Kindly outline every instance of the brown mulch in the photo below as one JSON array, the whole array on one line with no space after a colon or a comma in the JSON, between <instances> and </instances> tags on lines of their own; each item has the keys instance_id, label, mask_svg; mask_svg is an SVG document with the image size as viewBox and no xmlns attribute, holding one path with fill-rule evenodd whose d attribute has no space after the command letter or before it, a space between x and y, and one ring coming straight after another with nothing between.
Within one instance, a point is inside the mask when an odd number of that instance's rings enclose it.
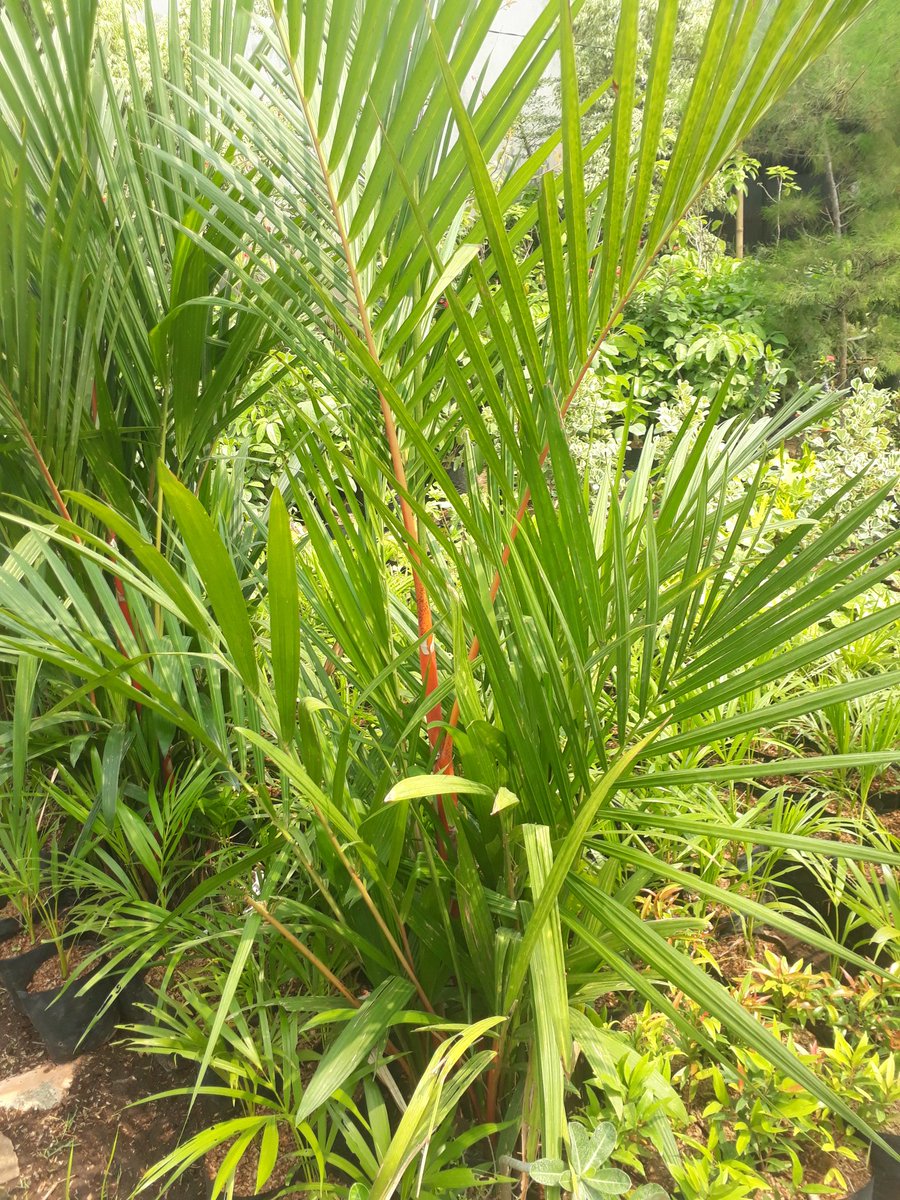
<instances>
[{"instance_id":1,"label":"brown mulch","mask_svg":"<svg viewBox=\"0 0 900 1200\"><path fill-rule=\"evenodd\" d=\"M0 1080L25 1072L47 1061L43 1046L28 1021L15 1012L5 988L0 987ZM0 1110L0 1132L2 1132L6 1114Z\"/></svg>"},{"instance_id":2,"label":"brown mulch","mask_svg":"<svg viewBox=\"0 0 900 1200\"><path fill-rule=\"evenodd\" d=\"M38 968L28 985L27 989L29 993L34 993L61 987L65 981L63 980L59 955L55 954ZM80 963L94 951L95 947L87 945L83 943L67 947L66 952L67 968L70 978Z\"/></svg>"},{"instance_id":3,"label":"brown mulch","mask_svg":"<svg viewBox=\"0 0 900 1200\"><path fill-rule=\"evenodd\" d=\"M705 947L715 960L722 975L729 983L734 984L742 980L767 949L780 956L785 952L780 941L768 940L771 936L771 931L765 930L765 937L758 932L751 947L743 933L735 933L725 937L706 940Z\"/></svg>"},{"instance_id":4,"label":"brown mulch","mask_svg":"<svg viewBox=\"0 0 900 1200\"><path fill-rule=\"evenodd\" d=\"M11 958L24 953L32 949L43 940L42 935L43 930L39 927L35 929L36 937L33 941L24 929L12 937L0 942L0 959Z\"/></svg>"},{"instance_id":5,"label":"brown mulch","mask_svg":"<svg viewBox=\"0 0 900 1200\"><path fill-rule=\"evenodd\" d=\"M842 1197L852 1197L868 1182L870 1175L866 1160L867 1156L865 1151L860 1151L857 1162L835 1153L830 1154L814 1149L806 1157L804 1164L804 1185L808 1187L822 1182L834 1167L840 1172L847 1184L847 1191L828 1193L836 1200ZM775 1176L761 1171L772 1187L771 1200L798 1200L798 1194L789 1177Z\"/></svg>"},{"instance_id":6,"label":"brown mulch","mask_svg":"<svg viewBox=\"0 0 900 1200\"><path fill-rule=\"evenodd\" d=\"M281 1127L279 1131L279 1154L273 1173L264 1185L261 1195L266 1196L284 1186L295 1163L296 1142L288 1129ZM243 1156L235 1173L234 1197L251 1197L256 1195L256 1179L261 1138L257 1137ZM204 1161L206 1172L211 1185L231 1145L229 1141L206 1154Z\"/></svg>"},{"instance_id":7,"label":"brown mulch","mask_svg":"<svg viewBox=\"0 0 900 1200\"><path fill-rule=\"evenodd\" d=\"M896 809L889 812L878 812L878 819L881 825L894 837L900 839L900 806Z\"/></svg>"}]
</instances>

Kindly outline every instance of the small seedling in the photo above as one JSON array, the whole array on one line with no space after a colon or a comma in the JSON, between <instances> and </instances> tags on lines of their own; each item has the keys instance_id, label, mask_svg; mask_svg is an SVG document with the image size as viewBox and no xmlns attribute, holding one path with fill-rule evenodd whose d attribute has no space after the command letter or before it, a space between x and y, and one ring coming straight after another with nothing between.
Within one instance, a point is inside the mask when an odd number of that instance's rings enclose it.
<instances>
[{"instance_id":1,"label":"small seedling","mask_svg":"<svg viewBox=\"0 0 900 1200\"><path fill-rule=\"evenodd\" d=\"M576 1121L568 1124L568 1164L561 1159L545 1158L526 1164L510 1160L510 1165L529 1174L534 1181L546 1187L558 1187L569 1193L578 1200L600 1200L604 1197L624 1194L632 1190L631 1178L621 1169L605 1165L616 1146L617 1134L615 1126L610 1122L601 1122L591 1131ZM667 1193L656 1183L640 1186L633 1194L633 1200L668 1200Z\"/></svg>"}]
</instances>

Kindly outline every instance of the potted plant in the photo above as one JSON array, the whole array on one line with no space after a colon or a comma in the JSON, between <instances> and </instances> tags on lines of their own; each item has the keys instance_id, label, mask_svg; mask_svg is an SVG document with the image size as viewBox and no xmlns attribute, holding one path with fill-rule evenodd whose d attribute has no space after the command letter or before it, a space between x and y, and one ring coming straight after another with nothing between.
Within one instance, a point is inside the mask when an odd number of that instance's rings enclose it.
<instances>
[{"instance_id":1,"label":"potted plant","mask_svg":"<svg viewBox=\"0 0 900 1200\"><path fill-rule=\"evenodd\" d=\"M84 980L100 971L98 966L87 972L78 969L91 959L92 944L73 931L73 919L69 909L76 895L70 886L69 863L59 841L60 829L57 812L48 797L16 788L5 795L0 822L0 887L9 896L8 905L15 911L1 928L0 984L7 989L14 1008L30 1020L53 1060L67 1060L109 1038L117 1018L107 1004L110 987L85 990Z\"/></svg>"}]
</instances>

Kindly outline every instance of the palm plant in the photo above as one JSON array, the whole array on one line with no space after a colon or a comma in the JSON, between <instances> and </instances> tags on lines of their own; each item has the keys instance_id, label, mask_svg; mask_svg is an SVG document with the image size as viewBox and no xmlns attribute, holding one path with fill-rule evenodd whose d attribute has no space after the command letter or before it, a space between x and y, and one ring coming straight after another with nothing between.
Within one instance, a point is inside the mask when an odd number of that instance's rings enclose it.
<instances>
[{"instance_id":1,"label":"palm plant","mask_svg":"<svg viewBox=\"0 0 900 1200\"><path fill-rule=\"evenodd\" d=\"M145 144L152 141L161 157L174 148L163 119L173 119L199 140L215 143L214 111L200 113L169 89L168 80L180 82L190 96L202 96L202 72L185 43L174 10L165 30L157 30L152 8L147 13L150 78L144 79L126 27L127 96L116 92L103 49L95 40L96 0L43 4L13 0L0 15L0 221L10 234L0 258L0 409L8 467L4 485L19 496L39 496L65 513L64 489L84 485L103 490L121 510L149 516L146 503L155 496L155 462L159 458L196 480L215 436L253 395L246 386L271 343L262 316L246 304L232 262L215 260L194 238L185 205L168 184L166 168L148 171ZM195 48L231 70L248 45L249 14L243 6L222 5L211 23L198 0L192 0L187 16ZM166 73L159 47L166 42Z\"/></svg>"},{"instance_id":2,"label":"palm plant","mask_svg":"<svg viewBox=\"0 0 900 1200\"><path fill-rule=\"evenodd\" d=\"M0 794L2 801L2 818L0 822L0 893L10 899L30 940L34 941L41 922L51 914L51 909L55 904L55 897L48 900L45 891L45 869L40 857L48 834L41 822L44 806L41 798L28 793L18 794L11 789L4 789Z\"/></svg>"},{"instance_id":3,"label":"palm plant","mask_svg":"<svg viewBox=\"0 0 900 1200\"><path fill-rule=\"evenodd\" d=\"M410 1184L414 1158L441 1177L447 1147L481 1143L481 1158L564 1159L567 1092L580 1059L599 1076L622 1050L591 1008L598 981L614 979L652 1002L695 1039L667 989L679 989L852 1123L854 1113L671 940L678 921L640 919L633 901L642 888L670 881L834 952L833 942L691 870L700 846L749 844L896 865L894 852L778 831L747 812L735 820L698 820L694 789L781 773L813 775L859 766L861 755L761 760L752 740L806 714L896 685L900 672L877 673L768 703L734 702L898 619L890 605L849 626L829 618L892 571L898 531L848 556L835 553L884 498L884 489L835 522L826 504L802 527L758 529L761 468L772 448L820 416L834 399L809 396L768 418L723 422L724 388L703 423L687 426L663 452L650 432L631 476L623 471L627 420L618 457L597 495L577 477L565 436L565 414L629 296L700 190L761 114L862 7L861 0L720 0L714 7L690 100L668 161L657 161L678 4L660 3L639 129L634 136L638 0L624 0L617 42L612 123L583 145L580 122L596 97L578 96L569 0L549 4L489 88L463 95L498 0L413 4L311 0L271 7L243 58L192 45L190 80L154 71L155 119L134 142L132 163L160 188L152 225L207 272L171 309L170 331L189 313L211 320L231 286L257 347L277 343L298 386L296 465L271 498L265 567L230 548L196 494L158 462L157 522L121 503L102 471L94 476L108 503L77 489L57 516L8 516L21 533L0 574L0 651L17 661L38 658L76 689L47 714L104 727L154 721L169 731L172 757L202 754L225 767L269 826L260 893L250 894L200 1056L201 1077L215 1056L263 937L284 939L307 986L328 998L320 1061L300 1100L294 1123L325 1171L323 1113L339 1123L353 1157L339 1160L379 1200ZM498 180L493 155L555 53L561 62L561 129ZM173 399L174 445L196 455L243 397L238 335L204 385L223 405L199 412L183 442ZM271 1121L219 1128L220 1141L235 1138L228 1170ZM608 142L608 176L588 195L584 167ZM179 354L157 337L154 371L170 379ZM461 447L469 488L458 492L444 464ZM124 338L148 333L137 310L120 314ZM656 1134L672 1166L678 1152L662 1117ZM547 305L528 303L535 279L546 284ZM344 1087L347 1079L364 1086L365 1112ZM112 579L128 598L129 617L113 599Z\"/></svg>"}]
</instances>

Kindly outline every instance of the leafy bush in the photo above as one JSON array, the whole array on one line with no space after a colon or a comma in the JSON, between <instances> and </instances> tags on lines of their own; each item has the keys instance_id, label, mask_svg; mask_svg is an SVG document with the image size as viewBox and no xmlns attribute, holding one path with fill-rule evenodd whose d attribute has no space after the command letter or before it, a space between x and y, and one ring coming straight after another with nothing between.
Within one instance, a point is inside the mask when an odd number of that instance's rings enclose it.
<instances>
[{"instance_id":1,"label":"leafy bush","mask_svg":"<svg viewBox=\"0 0 900 1200\"><path fill-rule=\"evenodd\" d=\"M764 326L752 281L753 264L729 258L716 238L716 250L710 257L689 248L671 248L641 281L624 311L622 321L611 330L573 401L567 421L575 462L595 488L605 471L615 462L623 425L639 445L649 422L665 435L673 436L696 411L702 418L723 386L728 385L727 412L762 411L776 403L788 373L782 361L778 335Z\"/></svg>"},{"instance_id":2,"label":"leafy bush","mask_svg":"<svg viewBox=\"0 0 900 1200\"><path fill-rule=\"evenodd\" d=\"M766 327L761 308L754 295L753 264L729 257L719 243L718 253L703 258L696 250L672 248L647 275L624 312L624 321L634 329L610 338L610 352L601 347L609 363L599 362L594 372L628 390L631 398L653 409L672 400L681 384L711 402L727 378L729 387L729 405L733 410L769 406L788 376L782 360L777 331Z\"/></svg>"}]
</instances>

